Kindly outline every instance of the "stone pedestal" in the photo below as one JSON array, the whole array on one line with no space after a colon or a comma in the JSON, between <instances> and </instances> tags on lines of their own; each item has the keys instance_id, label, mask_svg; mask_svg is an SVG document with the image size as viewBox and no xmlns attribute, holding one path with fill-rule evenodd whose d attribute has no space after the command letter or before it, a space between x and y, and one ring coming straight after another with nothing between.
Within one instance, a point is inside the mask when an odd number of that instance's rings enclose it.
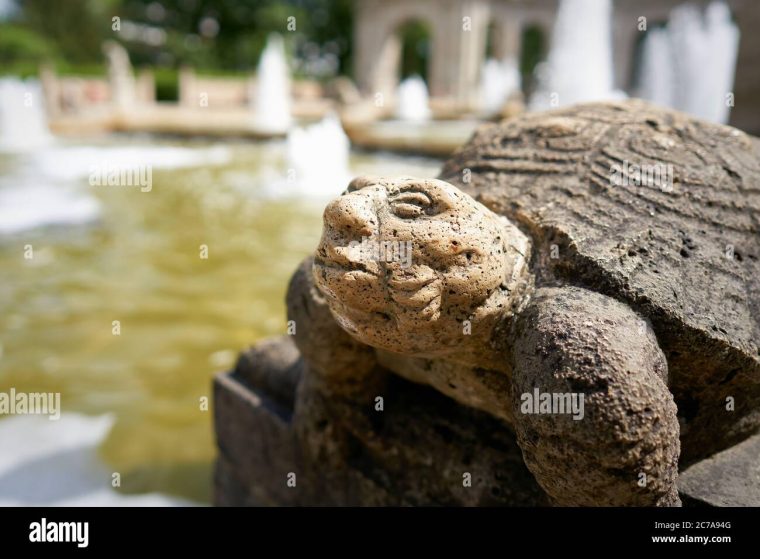
<instances>
[{"instance_id":1,"label":"stone pedestal","mask_svg":"<svg viewBox=\"0 0 760 559\"><path fill-rule=\"evenodd\" d=\"M462 406L427 387L417 385L391 375L384 393L385 408L382 412L349 410L308 388L309 373L290 337L264 341L242 354L234 370L217 376L214 383L215 428L219 453L215 474L215 504L221 506L392 506L419 505L481 506L486 505L547 506L548 500L524 464L512 432L496 419ZM760 506L760 434L690 467L679 475L679 491L685 506Z\"/></svg>"},{"instance_id":2,"label":"stone pedestal","mask_svg":"<svg viewBox=\"0 0 760 559\"><path fill-rule=\"evenodd\" d=\"M303 461L299 457L292 427L293 405L296 384L302 373L302 368L297 351L292 344L264 344L240 356L235 371L218 375L214 381L215 428L219 453L215 474L215 504L234 506L257 505L291 505L300 503L299 492L291 491L286 482L287 473L300 471ZM270 378L280 380L280 385L269 383Z\"/></svg>"},{"instance_id":3,"label":"stone pedestal","mask_svg":"<svg viewBox=\"0 0 760 559\"><path fill-rule=\"evenodd\" d=\"M760 433L733 447L719 453L688 468L679 476L679 491L684 505L711 506L743 506L760 507Z\"/></svg>"},{"instance_id":4,"label":"stone pedestal","mask_svg":"<svg viewBox=\"0 0 760 559\"><path fill-rule=\"evenodd\" d=\"M533 506L548 505L546 497L525 466L513 434L498 421L482 413L463 407L429 388L392 377L384 391L384 410L351 411L312 390L302 390L310 377L289 337L264 342L242 355L234 371L217 376L215 383L215 427L219 452L215 476L215 504L229 506L252 505L327 505L380 506L435 505L471 506L494 505Z\"/></svg>"}]
</instances>

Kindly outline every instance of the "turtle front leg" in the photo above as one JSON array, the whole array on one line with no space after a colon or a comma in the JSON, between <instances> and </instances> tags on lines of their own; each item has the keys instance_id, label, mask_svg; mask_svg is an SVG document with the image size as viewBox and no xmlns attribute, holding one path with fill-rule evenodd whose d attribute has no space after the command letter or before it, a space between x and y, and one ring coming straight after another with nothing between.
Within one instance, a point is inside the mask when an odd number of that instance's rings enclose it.
<instances>
[{"instance_id":1,"label":"turtle front leg","mask_svg":"<svg viewBox=\"0 0 760 559\"><path fill-rule=\"evenodd\" d=\"M562 506L680 506L676 485L680 447L676 405L667 385L667 363L650 326L627 306L606 296L575 287L540 289L517 321L513 355L513 408L518 440L528 467L555 504Z\"/></svg>"},{"instance_id":2,"label":"turtle front leg","mask_svg":"<svg viewBox=\"0 0 760 559\"><path fill-rule=\"evenodd\" d=\"M291 278L286 299L289 329L300 352L308 367L312 379L323 391L333 396L362 402L377 394L380 386L385 382L384 375L378 373L376 356L373 348L354 339L340 327L333 317L323 295L314 283L312 273L313 257L304 260Z\"/></svg>"}]
</instances>

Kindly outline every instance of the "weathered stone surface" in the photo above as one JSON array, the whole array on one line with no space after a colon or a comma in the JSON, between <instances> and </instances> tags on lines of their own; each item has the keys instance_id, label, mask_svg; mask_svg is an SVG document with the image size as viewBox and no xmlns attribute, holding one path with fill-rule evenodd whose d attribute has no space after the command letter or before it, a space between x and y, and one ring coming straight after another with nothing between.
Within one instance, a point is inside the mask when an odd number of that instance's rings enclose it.
<instances>
[{"instance_id":1,"label":"weathered stone surface","mask_svg":"<svg viewBox=\"0 0 760 559\"><path fill-rule=\"evenodd\" d=\"M506 216L530 235L535 250L531 265L539 284L567 283L579 285L623 301L650 321L668 361L671 388L679 410L683 462L690 463L744 439L760 428L760 152L749 136L733 128L709 123L634 100L619 103L589 104L523 117L481 127L474 137L446 163L440 177L456 185L496 213ZM610 177L615 164L632 179L634 166L654 166L672 174L672 184L613 184ZM729 395L735 397L735 410L727 414L724 403Z\"/></svg>"},{"instance_id":2,"label":"weathered stone surface","mask_svg":"<svg viewBox=\"0 0 760 559\"><path fill-rule=\"evenodd\" d=\"M574 288L540 288L518 320L513 372L514 394L530 394L536 391L554 394L579 394L584 395L582 413L560 415L521 413L522 401L513 398L515 424L525 461L540 483L559 505L606 506L671 506L679 504L676 486L680 445L675 403L667 387L667 364L653 331L626 305L597 293Z\"/></svg>"},{"instance_id":3,"label":"weathered stone surface","mask_svg":"<svg viewBox=\"0 0 760 559\"><path fill-rule=\"evenodd\" d=\"M269 386L285 386L274 380L277 376L287 377L298 376L301 366L298 356L291 344L274 344L269 340L262 351L249 350L239 361L235 371L217 376L214 383L214 422L219 454L215 475L215 505L297 505L298 498L286 485L286 474L295 470L300 460L300 451L291 433L292 407L286 404L293 401L293 395L267 391ZM278 396L283 403L276 401Z\"/></svg>"},{"instance_id":4,"label":"weathered stone surface","mask_svg":"<svg viewBox=\"0 0 760 559\"><path fill-rule=\"evenodd\" d=\"M298 469L299 489L286 494L256 488L252 501L334 504L446 504L529 503L537 490L515 446L514 430L528 466L555 505L678 505L677 470L754 434L760 426L760 152L745 134L636 101L584 105L484 126L443 168L443 180L360 178L325 209L325 229L313 261L307 259L294 275L288 290L288 316L297 326L295 339L303 364L290 347L279 356L266 344L240 363L263 368L243 375L258 398L229 389L248 415L269 413L252 446L264 454L275 447L282 464L266 465L251 454L223 453L219 472L231 472L219 487L245 486L245 466L264 469L261 479L282 479L284 467ZM585 416L578 421L557 410L529 411L519 404L533 390L585 398ZM361 251L362 241L378 247L411 243L412 258ZM660 183L638 182L629 169L654 165L661 172ZM220 445L245 447L245 432L223 427ZM481 482L466 490L459 479L469 471Z\"/></svg>"},{"instance_id":5,"label":"weathered stone surface","mask_svg":"<svg viewBox=\"0 0 760 559\"><path fill-rule=\"evenodd\" d=\"M685 504L694 505L729 506L747 506L760 507L760 435L756 435L739 444L693 465L681 474L678 483L680 493Z\"/></svg>"},{"instance_id":6,"label":"weathered stone surface","mask_svg":"<svg viewBox=\"0 0 760 559\"><path fill-rule=\"evenodd\" d=\"M257 345L241 353L235 367L236 379L250 387L256 387L276 402L288 409L292 410L294 403L294 396L302 371L301 357L294 344L283 342L284 338L276 337L260 341Z\"/></svg>"},{"instance_id":7,"label":"weathered stone surface","mask_svg":"<svg viewBox=\"0 0 760 559\"><path fill-rule=\"evenodd\" d=\"M240 370L218 376L215 383L216 432L220 451L216 472L216 504L225 505L547 505L546 497L525 466L512 432L497 420L480 412L460 406L431 389L392 376L382 394L385 410L377 412L373 401L365 405L325 396L320 390L308 387L315 377L304 370L295 412L273 404L261 388L244 382ZM268 351L250 355L253 368L274 373L278 366L285 366L284 373L296 363L277 357L267 361L275 345L270 341ZM292 354L292 338L283 337L277 342L284 355ZM286 487L287 474L296 473L296 487ZM266 378L258 372L250 377Z\"/></svg>"},{"instance_id":8,"label":"weathered stone surface","mask_svg":"<svg viewBox=\"0 0 760 559\"><path fill-rule=\"evenodd\" d=\"M357 339L375 348L422 357L441 357L470 364L503 367L503 357L489 354L483 336L490 336L494 316L520 303L529 282L527 264L529 245L527 237L512 225L451 185L442 181L407 178L387 179L360 177L351 182L346 194L335 199L325 209L323 234L314 259L314 279L320 292L324 294L337 322ZM470 343L462 335L463 320L477 321Z\"/></svg>"}]
</instances>

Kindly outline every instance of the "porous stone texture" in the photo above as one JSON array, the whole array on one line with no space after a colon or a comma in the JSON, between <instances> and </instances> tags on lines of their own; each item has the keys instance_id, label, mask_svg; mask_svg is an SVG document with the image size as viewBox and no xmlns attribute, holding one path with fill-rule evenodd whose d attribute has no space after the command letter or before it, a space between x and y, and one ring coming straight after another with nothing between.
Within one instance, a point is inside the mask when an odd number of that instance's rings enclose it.
<instances>
[{"instance_id":1,"label":"porous stone texture","mask_svg":"<svg viewBox=\"0 0 760 559\"><path fill-rule=\"evenodd\" d=\"M746 134L636 101L578 106L486 125L444 166L440 180L361 177L325 209L323 236L313 260L307 258L292 277L287 296L288 318L296 324L294 341L303 360L300 376L282 362L272 370L287 370L286 379L272 379L261 371L247 375L262 393L257 410L275 414L264 435L285 438L271 445L304 471L316 503L484 503L495 476L522 476L524 462L514 463L514 430L527 466L555 505L678 505L677 470L748 438L760 427L760 152ZM585 414L579 419L557 410L534 413L521 408L522 397L536 390L585 398ZM361 251L362 244L410 243L412 260ZM466 464L477 464L481 492L459 491ZM286 424L272 410L295 385L295 392ZM508 492L503 483L496 492L504 502L527 502L529 491ZM637 179L635 169L657 167L659 182ZM245 363L267 362L267 345ZM234 461L235 452L221 458L221 472ZM482 462L461 451L475 444ZM330 485L329 496L315 490ZM270 448L265 439L253 447Z\"/></svg>"},{"instance_id":2,"label":"porous stone texture","mask_svg":"<svg viewBox=\"0 0 760 559\"><path fill-rule=\"evenodd\" d=\"M531 394L535 391L556 394L580 394L584 396L583 416L521 413L522 400L513 397L514 414L519 441L526 463L539 482L558 505L605 506L635 505L644 506L679 504L676 486L680 445L675 403L667 387L667 364L652 329L627 306L605 296L579 288L540 288L519 318L514 353L513 394Z\"/></svg>"},{"instance_id":3,"label":"porous stone texture","mask_svg":"<svg viewBox=\"0 0 760 559\"><path fill-rule=\"evenodd\" d=\"M299 503L298 496L288 488L285 482L287 473L294 471L301 460L301 451L291 434L291 427L296 385L302 374L303 364L294 345L273 339L264 341L242 354L233 372L218 375L214 382L214 422L218 451L215 475L214 503L221 506L294 505Z\"/></svg>"},{"instance_id":4,"label":"porous stone texture","mask_svg":"<svg viewBox=\"0 0 760 559\"><path fill-rule=\"evenodd\" d=\"M700 506L743 506L760 507L760 435L756 435L739 444L691 466L680 475L678 485L684 504Z\"/></svg>"},{"instance_id":5,"label":"porous stone texture","mask_svg":"<svg viewBox=\"0 0 760 559\"><path fill-rule=\"evenodd\" d=\"M571 283L614 297L649 319L669 365L669 386L674 395L681 423L682 463L691 463L747 438L760 428L760 153L757 142L735 128L710 123L635 100L616 103L592 103L544 113L535 113L484 127L444 165L440 178L457 186L496 213L504 216L529 235L534 247L531 266L539 285ZM661 170L673 180L636 184L636 167ZM726 398L734 398L734 410L726 410ZM621 184L612 183L613 167L621 180Z\"/></svg>"},{"instance_id":6,"label":"porous stone texture","mask_svg":"<svg viewBox=\"0 0 760 559\"><path fill-rule=\"evenodd\" d=\"M346 193L329 203L324 212L324 231L314 259L314 278L319 289L326 297L339 324L356 338L373 347L401 353L432 357L447 356L460 361L467 358L462 342L462 323L477 314L490 317L518 302L522 292L516 288L526 284L528 240L519 230L449 184L439 180L405 179L379 179L360 177L350 184ZM380 255L361 250L362 246L370 248L383 247ZM413 251L413 261L401 257L401 249ZM481 354L475 360L481 365L486 356ZM490 328L484 326L480 331L488 334Z\"/></svg>"},{"instance_id":7,"label":"porous stone texture","mask_svg":"<svg viewBox=\"0 0 760 559\"><path fill-rule=\"evenodd\" d=\"M215 424L220 452L215 474L215 504L225 506L262 505L316 505L389 506L420 505L485 506L489 505L546 506L548 500L524 464L513 433L489 415L460 405L432 390L378 370L389 378L383 390L384 410L380 412L373 406L328 396L310 383L319 382L298 357L291 336L265 342L265 351L248 350L233 372L219 375L215 381ZM270 395L273 375L299 379L298 393ZM290 472L295 474L295 488L286 485ZM276 400L293 402L293 406L280 405Z\"/></svg>"}]
</instances>

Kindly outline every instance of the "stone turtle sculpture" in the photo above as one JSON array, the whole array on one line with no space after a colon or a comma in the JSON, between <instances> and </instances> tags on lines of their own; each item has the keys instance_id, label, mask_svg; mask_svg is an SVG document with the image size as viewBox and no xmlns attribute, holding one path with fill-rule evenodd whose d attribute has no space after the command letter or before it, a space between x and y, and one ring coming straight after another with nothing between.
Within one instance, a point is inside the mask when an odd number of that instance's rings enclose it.
<instances>
[{"instance_id":1,"label":"stone turtle sculpture","mask_svg":"<svg viewBox=\"0 0 760 559\"><path fill-rule=\"evenodd\" d=\"M754 141L742 132L635 101L617 103L582 105L484 126L444 166L439 179L359 177L325 209L323 235L313 261L295 274L288 297L290 316L300 324L296 341L307 363L335 397L371 401L375 364L413 381L428 384L461 403L490 413L516 432L528 468L556 505L679 505L676 480L681 467L745 439L760 427L760 154ZM372 244L390 249L397 243L412 243L411 261L363 250Z\"/></svg>"}]
</instances>

